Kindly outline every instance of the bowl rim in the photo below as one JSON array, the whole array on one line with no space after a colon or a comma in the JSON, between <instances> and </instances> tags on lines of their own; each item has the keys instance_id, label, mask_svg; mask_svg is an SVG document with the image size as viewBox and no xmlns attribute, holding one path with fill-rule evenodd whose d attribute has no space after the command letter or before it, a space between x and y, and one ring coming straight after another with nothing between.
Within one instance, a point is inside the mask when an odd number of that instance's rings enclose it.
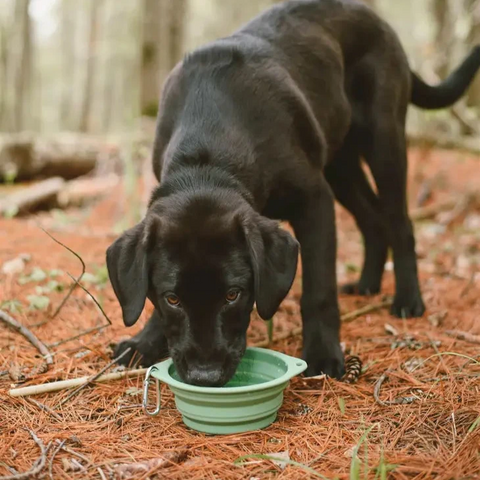
<instances>
[{"instance_id":1,"label":"bowl rim","mask_svg":"<svg viewBox=\"0 0 480 480\"><path fill-rule=\"evenodd\" d=\"M151 375L155 378L171 387L184 392L221 395L226 395L256 392L278 386L289 381L290 379L306 370L308 364L302 359L293 357L277 351L258 347L247 347L247 351L256 351L266 353L283 361L287 366L287 370L284 374L277 378L263 383L247 386L231 387L227 388L217 387L203 387L184 383L172 378L169 372L170 367L173 363L173 359L169 358L159 363L152 365L147 372L147 377Z\"/></svg>"}]
</instances>

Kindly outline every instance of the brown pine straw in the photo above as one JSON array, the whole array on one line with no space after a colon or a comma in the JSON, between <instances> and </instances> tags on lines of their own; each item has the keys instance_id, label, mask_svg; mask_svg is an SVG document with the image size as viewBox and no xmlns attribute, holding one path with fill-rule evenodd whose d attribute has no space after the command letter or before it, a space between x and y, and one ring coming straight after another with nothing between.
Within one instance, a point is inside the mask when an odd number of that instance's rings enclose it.
<instances>
[{"instance_id":1,"label":"brown pine straw","mask_svg":"<svg viewBox=\"0 0 480 480\"><path fill-rule=\"evenodd\" d=\"M151 478L175 480L247 480L251 478L289 480L314 478L297 466L288 465L284 470L268 460L252 459L241 465L234 464L236 459L251 454L273 455L287 452L292 460L315 470L329 479L349 480L353 452L364 432L375 425L358 451L361 480L367 470L369 479L374 479L383 457L389 480L444 480L480 477L478 453L480 439L479 364L451 355L426 359L436 354L433 344L442 353L455 352L480 360L478 344L447 334L455 330L475 336L480 335L479 319L478 279L462 298L461 294L471 279L467 272L464 281L452 270L458 251L438 255L437 261L442 270L453 273L448 277L427 269L428 259L419 262L420 279L428 312L423 319L398 320L391 317L387 308L372 311L341 326L347 355L357 356L363 361L363 374L354 385L327 379L294 378L285 392L285 397L276 422L263 431L212 437L185 428L169 387L162 386L162 410L156 418L146 417L138 406L141 400L142 373L131 376L116 371L104 373L118 378L84 388L55 412L60 420L40 404L51 410L71 392L52 391L33 397L37 404L7 395L12 386L9 376L0 377L0 477L28 471L40 457L39 448L21 427L28 427L46 446L51 443L40 478L49 478L49 462L54 480L72 479L93 480L114 479L117 465L150 462L168 452L173 456L186 450L188 458L167 465ZM25 387L37 384L48 385L60 380L91 378L111 362L110 344L137 333L147 320L152 308L150 304L136 326L128 329L122 326L120 309L110 286L102 290L93 287L92 292L112 320L112 326L51 348L53 362L48 371L28 380ZM44 325L32 327L51 315L47 312L25 310L11 316L31 330L40 341L50 344L73 337L97 325L98 311L82 289L76 288L57 316ZM18 219L10 220L0 219L2 247L9 248L0 263L26 251L32 254L32 262L46 271L52 268L76 272L77 259L55 244L35 226ZM274 343L269 347L296 356L301 356L302 339L300 334L292 335L300 330L299 299L302 283L298 280L276 316L274 324ZM0 371L7 371L12 364L35 368L42 361L35 347L16 332L1 325L0 330ZM105 251L112 239L106 236L86 236L79 224L78 235L59 233L59 240L81 255L89 271L105 262ZM354 224L346 214L339 212L339 262L359 264L361 248ZM92 212L87 221L96 228L111 229L119 197L111 197ZM36 286L5 282L0 280L0 299L19 299L24 305ZM340 296L341 311L351 312L382 302L382 297L365 298ZM248 345L264 342L267 336L265 323L254 316L248 334ZM427 316L444 311L449 312L440 326L432 326ZM394 286L394 276L387 271L382 291L391 296ZM76 458L85 471L66 471L63 464ZM378 398L387 405L379 405L374 398L375 383L385 374ZM435 247L434 241L425 243L420 234L417 243L425 252ZM395 347L395 342L407 334L416 342ZM53 307L59 305L64 294L55 292L50 295ZM391 404L396 398L416 397L412 404ZM385 323L393 325L398 333L397 337L385 333ZM437 171L440 158L433 158L431 172ZM71 281L66 275L60 279L68 287ZM62 441L63 445L52 459L53 452ZM437 191L434 203L443 201ZM452 241L452 231L444 235ZM461 193L464 181L458 185Z\"/></svg>"}]
</instances>

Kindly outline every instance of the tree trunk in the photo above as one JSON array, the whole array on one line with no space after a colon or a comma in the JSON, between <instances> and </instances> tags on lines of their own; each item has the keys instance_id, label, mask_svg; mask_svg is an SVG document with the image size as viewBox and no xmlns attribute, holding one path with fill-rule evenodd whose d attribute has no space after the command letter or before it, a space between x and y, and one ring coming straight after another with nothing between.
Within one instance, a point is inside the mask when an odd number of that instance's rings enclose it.
<instances>
[{"instance_id":1,"label":"tree trunk","mask_svg":"<svg viewBox=\"0 0 480 480\"><path fill-rule=\"evenodd\" d=\"M467 0L467 4L466 6L467 10L471 15L471 25L468 39L471 46L480 45L480 0ZM477 76L469 91L467 102L469 106L477 108L477 113L480 114L480 75L477 74Z\"/></svg>"},{"instance_id":2,"label":"tree trunk","mask_svg":"<svg viewBox=\"0 0 480 480\"><path fill-rule=\"evenodd\" d=\"M74 85L75 63L75 37L76 23L74 20L75 12L71 0L62 0L61 7L61 21L60 26L61 30L62 82L60 105L60 116L59 121L60 129L72 129L72 117L73 103L72 86Z\"/></svg>"},{"instance_id":3,"label":"tree trunk","mask_svg":"<svg viewBox=\"0 0 480 480\"><path fill-rule=\"evenodd\" d=\"M15 129L18 131L24 129L27 125L27 117L31 103L31 89L32 67L32 50L31 27L29 12L29 0L17 0L15 7L15 24L20 26L20 35L17 53L20 59L20 63L17 68L15 83L16 87L15 98Z\"/></svg>"},{"instance_id":4,"label":"tree trunk","mask_svg":"<svg viewBox=\"0 0 480 480\"><path fill-rule=\"evenodd\" d=\"M144 0L142 60L142 89L141 96L142 114L155 117L157 110L161 87L167 75L184 54L184 24L186 9L186 0Z\"/></svg>"},{"instance_id":5,"label":"tree trunk","mask_svg":"<svg viewBox=\"0 0 480 480\"><path fill-rule=\"evenodd\" d=\"M79 130L86 133L89 129L89 122L92 103L95 70L97 47L97 43L98 23L101 0L92 0L90 6L90 29L89 34L87 66L85 86Z\"/></svg>"}]
</instances>

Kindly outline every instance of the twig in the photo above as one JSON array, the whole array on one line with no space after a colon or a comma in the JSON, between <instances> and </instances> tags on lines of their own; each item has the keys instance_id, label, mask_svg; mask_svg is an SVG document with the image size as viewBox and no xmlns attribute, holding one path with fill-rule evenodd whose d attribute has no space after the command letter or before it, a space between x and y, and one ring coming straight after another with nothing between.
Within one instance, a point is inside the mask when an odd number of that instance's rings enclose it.
<instances>
[{"instance_id":1,"label":"twig","mask_svg":"<svg viewBox=\"0 0 480 480\"><path fill-rule=\"evenodd\" d=\"M28 329L22 325L4 311L0 309L0 319L9 326L25 337L38 351L42 354L46 368L44 371L48 370L48 366L53 363L52 355L46 346Z\"/></svg>"},{"instance_id":2,"label":"twig","mask_svg":"<svg viewBox=\"0 0 480 480\"><path fill-rule=\"evenodd\" d=\"M391 401L384 401L380 399L380 391L384 381L389 378L386 372L382 374L375 384L373 394L375 402L382 406L401 405L410 404L419 399L415 396L405 397L398 397Z\"/></svg>"},{"instance_id":3,"label":"twig","mask_svg":"<svg viewBox=\"0 0 480 480\"><path fill-rule=\"evenodd\" d=\"M340 317L342 322L348 322L352 321L361 316L387 307L392 304L392 300L389 300L376 304L366 306L343 315ZM303 329L302 327L297 327L289 331L281 334L274 338L274 342L281 341L301 334ZM268 339L254 343L252 346L257 347L266 347L270 345L270 343Z\"/></svg>"},{"instance_id":4,"label":"twig","mask_svg":"<svg viewBox=\"0 0 480 480\"><path fill-rule=\"evenodd\" d=\"M480 344L480 335L474 335L467 332L456 330L448 330L444 333L448 335L448 336L471 343L476 344Z\"/></svg>"},{"instance_id":5,"label":"twig","mask_svg":"<svg viewBox=\"0 0 480 480\"><path fill-rule=\"evenodd\" d=\"M41 453L40 457L36 460L29 471L22 473L6 476L0 477L0 480L25 480L29 479L34 478L42 471L45 465L47 457L47 450L41 439L40 440L33 431L29 429L25 429L30 435L33 439L39 448Z\"/></svg>"},{"instance_id":6,"label":"twig","mask_svg":"<svg viewBox=\"0 0 480 480\"><path fill-rule=\"evenodd\" d=\"M13 397L27 396L53 392L80 386L87 382L90 378L89 376L85 376L79 378L48 383L17 388L9 390L9 395ZM100 383L104 382L113 381L130 377L144 375L148 368L140 368L142 369L127 370L120 372L116 372L104 375L96 379L96 383Z\"/></svg>"},{"instance_id":7,"label":"twig","mask_svg":"<svg viewBox=\"0 0 480 480\"><path fill-rule=\"evenodd\" d=\"M92 299L101 312L104 317L108 323L107 325L103 325L96 327L91 328L84 331L72 337L55 342L48 345L51 347L56 347L63 344L77 339L83 336L93 332L102 330L102 329L112 325L111 321L99 303L93 295L71 275L67 273L70 277L75 283L77 285Z\"/></svg>"},{"instance_id":8,"label":"twig","mask_svg":"<svg viewBox=\"0 0 480 480\"><path fill-rule=\"evenodd\" d=\"M425 220L434 216L443 211L452 209L458 204L458 200L452 198L435 204L415 209L410 212L410 217L412 221L416 221Z\"/></svg>"},{"instance_id":9,"label":"twig","mask_svg":"<svg viewBox=\"0 0 480 480\"><path fill-rule=\"evenodd\" d=\"M101 480L107 480L107 478L105 474L101 468L99 467L98 466L97 470L101 478Z\"/></svg>"},{"instance_id":10,"label":"twig","mask_svg":"<svg viewBox=\"0 0 480 480\"><path fill-rule=\"evenodd\" d=\"M53 475L53 464L55 457L60 450L63 446L66 440L62 440L60 444L58 444L51 457L49 463L49 476L51 480L54 480Z\"/></svg>"},{"instance_id":11,"label":"twig","mask_svg":"<svg viewBox=\"0 0 480 480\"><path fill-rule=\"evenodd\" d=\"M58 315L65 304L70 297L77 285L83 277L86 270L86 266L82 258L75 252L67 246L55 238L46 230L39 226L40 229L46 234L55 242L63 247L75 256L80 262L82 266L82 271L75 283L71 285L71 287L54 313L51 317L51 319L55 318Z\"/></svg>"},{"instance_id":12,"label":"twig","mask_svg":"<svg viewBox=\"0 0 480 480\"><path fill-rule=\"evenodd\" d=\"M87 329L72 337L71 337L48 344L49 347L52 348L57 347L64 344L82 337L88 334L96 332L108 327L110 325L100 325L102 326L93 327L89 329Z\"/></svg>"},{"instance_id":13,"label":"twig","mask_svg":"<svg viewBox=\"0 0 480 480\"><path fill-rule=\"evenodd\" d=\"M48 413L56 419L61 422L63 421L62 417L59 415L49 407L39 402L32 398L27 398L26 400L31 403L33 404L42 410Z\"/></svg>"},{"instance_id":14,"label":"twig","mask_svg":"<svg viewBox=\"0 0 480 480\"><path fill-rule=\"evenodd\" d=\"M85 456L68 447L64 445L62 445L61 449L66 452L79 458L84 461L89 465L92 463L90 459L89 459ZM61 441L57 440L57 444L61 443L59 442Z\"/></svg>"},{"instance_id":15,"label":"twig","mask_svg":"<svg viewBox=\"0 0 480 480\"><path fill-rule=\"evenodd\" d=\"M388 378L386 373L383 373L380 378L379 378L375 384L373 394L375 402L382 406L387 406L390 405L386 402L382 401L379 397L381 388L384 381Z\"/></svg>"},{"instance_id":16,"label":"twig","mask_svg":"<svg viewBox=\"0 0 480 480\"><path fill-rule=\"evenodd\" d=\"M78 387L73 391L64 399L57 405L57 408L63 405L72 398L78 394L81 390L85 388L96 380L101 377L103 373L109 369L128 353L131 351L131 347L129 347L117 357L114 359L97 373L91 377L83 384Z\"/></svg>"}]
</instances>

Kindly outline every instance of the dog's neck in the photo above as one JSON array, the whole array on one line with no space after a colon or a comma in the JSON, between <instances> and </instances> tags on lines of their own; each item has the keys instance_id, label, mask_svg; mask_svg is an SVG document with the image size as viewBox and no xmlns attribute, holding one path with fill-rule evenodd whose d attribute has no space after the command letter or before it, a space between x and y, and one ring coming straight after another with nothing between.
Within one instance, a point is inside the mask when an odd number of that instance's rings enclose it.
<instances>
[{"instance_id":1,"label":"dog's neck","mask_svg":"<svg viewBox=\"0 0 480 480\"><path fill-rule=\"evenodd\" d=\"M193 195L210 191L215 192L219 190L228 190L238 195L252 207L254 203L253 195L248 190L237 178L225 170L213 165L195 165L193 166L185 166L176 170L172 170L169 174L164 177L161 182L152 193L149 204L149 208L160 199L180 193Z\"/></svg>"}]
</instances>

